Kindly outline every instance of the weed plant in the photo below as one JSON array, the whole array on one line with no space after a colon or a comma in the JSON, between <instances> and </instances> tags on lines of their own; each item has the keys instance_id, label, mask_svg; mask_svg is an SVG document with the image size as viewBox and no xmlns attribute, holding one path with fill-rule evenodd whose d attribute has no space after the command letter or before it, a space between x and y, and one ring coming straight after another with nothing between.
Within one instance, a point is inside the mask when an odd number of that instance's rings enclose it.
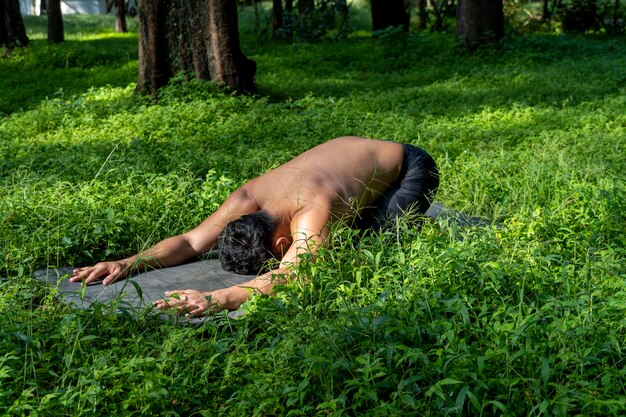
<instances>
[{"instance_id":1,"label":"weed plant","mask_svg":"<svg viewBox=\"0 0 626 417\"><path fill-rule=\"evenodd\" d=\"M136 66L136 34L113 35L111 20L66 15L67 43L50 46L45 43L45 22L36 17L25 21L34 44L0 62L0 415L335 415L618 416L626 414L626 192L624 166L626 158L626 49L622 39L547 36L509 38L497 49L466 55L449 34L393 35L376 40L356 34L344 42L300 45L269 41L259 45L242 29L244 51L258 62L258 96L233 96L203 82L171 83L154 103L133 95ZM61 304L52 288L43 287L30 277L33 271L48 266L82 265L132 254L168 236L188 230L210 214L237 186L315 145L340 135L358 135L414 143L427 149L440 165L441 185L437 199L448 206L498 222L499 227L467 228L437 223L417 229L405 217L384 233L357 238L351 230L337 229L316 262L303 262L293 283L279 287L273 297L254 297L239 320L220 314L196 327L162 319L150 310L135 315L100 303L85 311Z\"/></svg>"}]
</instances>

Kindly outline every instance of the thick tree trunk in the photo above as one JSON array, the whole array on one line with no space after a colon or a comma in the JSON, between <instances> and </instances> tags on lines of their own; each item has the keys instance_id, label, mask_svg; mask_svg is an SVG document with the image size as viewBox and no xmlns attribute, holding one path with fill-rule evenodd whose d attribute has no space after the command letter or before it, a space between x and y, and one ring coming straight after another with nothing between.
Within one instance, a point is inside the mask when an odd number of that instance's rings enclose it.
<instances>
[{"instance_id":1,"label":"thick tree trunk","mask_svg":"<svg viewBox=\"0 0 626 417\"><path fill-rule=\"evenodd\" d=\"M298 0L297 4L297 8L300 15L306 18L306 17L312 13L315 8L315 4L314 0Z\"/></svg>"},{"instance_id":2,"label":"thick tree trunk","mask_svg":"<svg viewBox=\"0 0 626 417\"><path fill-rule=\"evenodd\" d=\"M64 42L64 31L62 15L61 10L61 4L60 0L47 0L48 26L48 43L60 43Z\"/></svg>"},{"instance_id":3,"label":"thick tree trunk","mask_svg":"<svg viewBox=\"0 0 626 417\"><path fill-rule=\"evenodd\" d=\"M272 27L274 35L279 30L283 28L283 15L282 0L273 0L272 14L273 16L272 23L273 23Z\"/></svg>"},{"instance_id":4,"label":"thick tree trunk","mask_svg":"<svg viewBox=\"0 0 626 417\"><path fill-rule=\"evenodd\" d=\"M253 79L256 69L256 64L244 56L240 48L237 19L237 6L235 0L140 0L139 5L140 32L139 41L139 73L137 90L154 95L158 89L166 85L170 78L177 73L182 73L187 77L215 80L219 85L238 90L254 91Z\"/></svg>"},{"instance_id":5,"label":"thick tree trunk","mask_svg":"<svg viewBox=\"0 0 626 417\"><path fill-rule=\"evenodd\" d=\"M126 15L125 8L125 0L114 0L115 10L115 18L116 16L115 25L115 31L119 33L126 33L127 31Z\"/></svg>"},{"instance_id":6,"label":"thick tree trunk","mask_svg":"<svg viewBox=\"0 0 626 417\"><path fill-rule=\"evenodd\" d=\"M418 28L422 30L426 29L428 20L427 5L427 0L418 0Z\"/></svg>"},{"instance_id":7,"label":"thick tree trunk","mask_svg":"<svg viewBox=\"0 0 626 417\"><path fill-rule=\"evenodd\" d=\"M288 12L292 12L293 10L293 0L285 0L285 8Z\"/></svg>"},{"instance_id":8,"label":"thick tree trunk","mask_svg":"<svg viewBox=\"0 0 626 417\"><path fill-rule=\"evenodd\" d=\"M19 0L0 0L0 47L5 47L11 49L17 46L27 46L29 42L25 29L20 11Z\"/></svg>"},{"instance_id":9,"label":"thick tree trunk","mask_svg":"<svg viewBox=\"0 0 626 417\"><path fill-rule=\"evenodd\" d=\"M617 33L618 29L618 25L620 17L620 9L621 1L619 0L615 0L614 4L613 13L613 21L612 32L613 32Z\"/></svg>"},{"instance_id":10,"label":"thick tree trunk","mask_svg":"<svg viewBox=\"0 0 626 417\"><path fill-rule=\"evenodd\" d=\"M543 0L542 17L543 20L545 21L549 21L551 18L551 14L549 8L549 1L551 0Z\"/></svg>"},{"instance_id":11,"label":"thick tree trunk","mask_svg":"<svg viewBox=\"0 0 626 417\"><path fill-rule=\"evenodd\" d=\"M253 79L256 72L256 63L245 56L241 50L238 27L238 13L236 0L208 0L209 6L208 15L209 19L208 30L210 38L210 51L209 60L210 78L221 84L237 90L254 91L255 87Z\"/></svg>"},{"instance_id":12,"label":"thick tree trunk","mask_svg":"<svg viewBox=\"0 0 626 417\"><path fill-rule=\"evenodd\" d=\"M503 4L502 0L459 0L457 8L457 35L463 39L468 47L472 48L482 43L500 39L504 34L504 23Z\"/></svg>"},{"instance_id":13,"label":"thick tree trunk","mask_svg":"<svg viewBox=\"0 0 626 417\"><path fill-rule=\"evenodd\" d=\"M159 2L152 0L140 0L138 6L140 23L139 46L138 50L139 64L138 84L137 90L147 92L153 96L159 88L166 85L172 74L170 69L166 55L167 51L167 46L165 35L164 19L160 19L159 8ZM164 15L165 11L160 14Z\"/></svg>"},{"instance_id":14,"label":"thick tree trunk","mask_svg":"<svg viewBox=\"0 0 626 417\"><path fill-rule=\"evenodd\" d=\"M371 0L372 24L372 30L375 31L387 29L389 26L393 27L402 26L405 31L408 31L409 27L409 18L410 18L408 5L405 0Z\"/></svg>"}]
</instances>

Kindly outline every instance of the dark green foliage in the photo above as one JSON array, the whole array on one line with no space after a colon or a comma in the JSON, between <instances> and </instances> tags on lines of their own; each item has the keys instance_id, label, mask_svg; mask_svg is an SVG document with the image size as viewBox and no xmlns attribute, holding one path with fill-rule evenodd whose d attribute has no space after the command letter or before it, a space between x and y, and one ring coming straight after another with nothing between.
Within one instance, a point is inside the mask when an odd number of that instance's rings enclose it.
<instances>
[{"instance_id":1,"label":"dark green foliage","mask_svg":"<svg viewBox=\"0 0 626 417\"><path fill-rule=\"evenodd\" d=\"M349 15L349 5L347 1L343 0L320 0L313 2L313 7L309 9L297 10L290 13L286 12L285 20L288 22L286 27L283 31L284 36L303 42L316 42L326 37L332 30L335 38L345 38L348 36L350 29L348 21Z\"/></svg>"},{"instance_id":2,"label":"dark green foliage","mask_svg":"<svg viewBox=\"0 0 626 417\"><path fill-rule=\"evenodd\" d=\"M538 1L510 0L505 2L505 12L509 25L517 31L529 33L534 32L595 33L603 33L611 35L623 33L626 26L625 6L623 0L554 0Z\"/></svg>"},{"instance_id":3,"label":"dark green foliage","mask_svg":"<svg viewBox=\"0 0 626 417\"><path fill-rule=\"evenodd\" d=\"M573 0L567 7L563 7L560 13L564 32L581 32L583 33L589 30L598 30L600 24L596 0Z\"/></svg>"},{"instance_id":4,"label":"dark green foliage","mask_svg":"<svg viewBox=\"0 0 626 417\"><path fill-rule=\"evenodd\" d=\"M571 33L584 33L590 31L597 32L602 30L610 34L614 34L623 32L626 25L624 21L626 15L624 12L624 6L621 0L573 0L564 4L559 11L559 16L564 31Z\"/></svg>"},{"instance_id":5,"label":"dark green foliage","mask_svg":"<svg viewBox=\"0 0 626 417\"><path fill-rule=\"evenodd\" d=\"M282 9L282 27L271 28L272 24L270 17L274 11L268 9L272 7L271 2L255 2L254 9L254 29L259 40L265 40L271 32L274 39L279 39L302 43L308 43L347 38L352 29L351 25L352 3L345 0L295 0L293 10Z\"/></svg>"},{"instance_id":6,"label":"dark green foliage","mask_svg":"<svg viewBox=\"0 0 626 417\"><path fill-rule=\"evenodd\" d=\"M496 51L482 50L473 56L459 53L451 34L389 36L373 41L368 30L341 43L296 45L253 42L254 36L244 28L244 51L258 62L258 97L229 95L204 82L172 82L154 102L134 97L136 34L114 36L89 17L65 17L68 41L59 47L43 45L44 20L26 20L34 45L0 62L1 103L0 138L0 415L17 415L473 415L619 416L625 414L626 266L626 130L625 47L621 41L551 36L510 38ZM127 255L199 223L238 185L320 142L346 133L415 143L427 149L437 160L442 176L438 199L447 205L497 221L501 226L471 230L427 222L419 233L405 218L384 234L356 238L353 231L338 228L316 262L303 262L293 283L280 287L273 297L258 297L245 305L246 315L234 321L221 314L199 326L187 326L149 311L135 315L109 304L82 311L59 304L53 288L42 287L29 278L31 271L49 265L86 264ZM94 25L91 33L79 33L82 22Z\"/></svg>"}]
</instances>

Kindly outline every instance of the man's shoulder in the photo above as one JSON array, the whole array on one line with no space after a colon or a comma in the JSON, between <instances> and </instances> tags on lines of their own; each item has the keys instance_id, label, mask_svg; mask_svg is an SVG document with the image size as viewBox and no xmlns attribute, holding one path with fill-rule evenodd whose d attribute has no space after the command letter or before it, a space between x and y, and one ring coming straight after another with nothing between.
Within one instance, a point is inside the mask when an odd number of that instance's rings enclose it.
<instances>
[{"instance_id":1,"label":"man's shoulder","mask_svg":"<svg viewBox=\"0 0 626 417\"><path fill-rule=\"evenodd\" d=\"M260 207L255 197L253 192L253 188L249 186L250 182L234 191L226 200L228 208L233 209L244 214L251 213L260 209Z\"/></svg>"}]
</instances>

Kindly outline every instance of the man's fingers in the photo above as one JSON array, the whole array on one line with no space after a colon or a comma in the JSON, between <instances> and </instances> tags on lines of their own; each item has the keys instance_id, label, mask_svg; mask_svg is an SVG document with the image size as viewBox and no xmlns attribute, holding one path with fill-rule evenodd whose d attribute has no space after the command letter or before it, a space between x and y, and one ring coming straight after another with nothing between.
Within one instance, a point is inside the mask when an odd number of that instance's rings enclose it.
<instances>
[{"instance_id":1,"label":"man's fingers","mask_svg":"<svg viewBox=\"0 0 626 417\"><path fill-rule=\"evenodd\" d=\"M75 269L72 271L73 275L69 278L69 281L74 282L79 282L84 280L85 276L85 275L90 273L90 270L94 267L82 267L84 268L79 268Z\"/></svg>"},{"instance_id":2,"label":"man's fingers","mask_svg":"<svg viewBox=\"0 0 626 417\"><path fill-rule=\"evenodd\" d=\"M121 262L101 262L97 264L89 267L76 268L72 271L73 275L69 278L71 282L78 282L85 281L86 284L91 284L102 280L104 285L110 284L126 275L127 271L127 266Z\"/></svg>"},{"instance_id":3,"label":"man's fingers","mask_svg":"<svg viewBox=\"0 0 626 417\"><path fill-rule=\"evenodd\" d=\"M188 292L185 290L172 290L168 291L165 291L165 295L169 297L179 298L183 296L182 295L186 294Z\"/></svg>"},{"instance_id":4,"label":"man's fingers","mask_svg":"<svg viewBox=\"0 0 626 417\"><path fill-rule=\"evenodd\" d=\"M99 270L101 269L94 268L94 270L89 274L85 280L85 283L88 284L99 280L99 279L105 271Z\"/></svg>"},{"instance_id":5,"label":"man's fingers","mask_svg":"<svg viewBox=\"0 0 626 417\"><path fill-rule=\"evenodd\" d=\"M172 298L166 298L155 301L154 304L157 308L163 309L176 308L180 306L180 305L184 305L184 301L178 299Z\"/></svg>"},{"instance_id":6,"label":"man's fingers","mask_svg":"<svg viewBox=\"0 0 626 417\"><path fill-rule=\"evenodd\" d=\"M76 278L81 276L83 270L84 272L85 268L76 268L72 270L72 275L70 279Z\"/></svg>"},{"instance_id":7,"label":"man's fingers","mask_svg":"<svg viewBox=\"0 0 626 417\"><path fill-rule=\"evenodd\" d=\"M169 309L174 310L179 314L185 314L185 316L199 316L205 314L209 309L213 310L213 307L218 307L215 305L211 306L209 300L201 292L194 290L171 290L165 292L166 297L156 301L152 304L157 308L162 309ZM219 307L214 310L218 311Z\"/></svg>"},{"instance_id":8,"label":"man's fingers","mask_svg":"<svg viewBox=\"0 0 626 417\"><path fill-rule=\"evenodd\" d=\"M108 271L102 269L96 266L94 267L88 267L76 269L73 271L74 275L68 279L72 282L80 282L85 281L86 284L89 284L95 281L98 281L101 276Z\"/></svg>"},{"instance_id":9,"label":"man's fingers","mask_svg":"<svg viewBox=\"0 0 626 417\"><path fill-rule=\"evenodd\" d=\"M198 316L203 315L206 310L207 309L200 307L198 307L194 309L193 310L189 309L189 315L194 316Z\"/></svg>"},{"instance_id":10,"label":"man's fingers","mask_svg":"<svg viewBox=\"0 0 626 417\"><path fill-rule=\"evenodd\" d=\"M115 273L111 273L105 277L103 281L103 285L108 285L115 282L119 277L119 272L113 272Z\"/></svg>"}]
</instances>

